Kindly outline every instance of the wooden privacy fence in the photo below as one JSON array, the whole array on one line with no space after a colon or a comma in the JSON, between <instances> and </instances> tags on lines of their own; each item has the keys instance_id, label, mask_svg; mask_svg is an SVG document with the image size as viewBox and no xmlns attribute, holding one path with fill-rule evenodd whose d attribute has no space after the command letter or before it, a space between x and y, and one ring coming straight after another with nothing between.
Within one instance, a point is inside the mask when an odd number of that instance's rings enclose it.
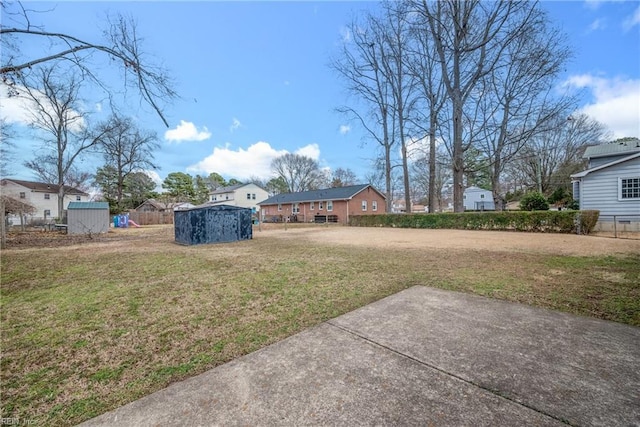
<instances>
[{"instance_id":1,"label":"wooden privacy fence","mask_svg":"<svg viewBox=\"0 0 640 427\"><path fill-rule=\"evenodd\" d=\"M133 221L139 225L152 225L169 224L173 224L173 211L157 212L143 212L129 211L129 219Z\"/></svg>"}]
</instances>

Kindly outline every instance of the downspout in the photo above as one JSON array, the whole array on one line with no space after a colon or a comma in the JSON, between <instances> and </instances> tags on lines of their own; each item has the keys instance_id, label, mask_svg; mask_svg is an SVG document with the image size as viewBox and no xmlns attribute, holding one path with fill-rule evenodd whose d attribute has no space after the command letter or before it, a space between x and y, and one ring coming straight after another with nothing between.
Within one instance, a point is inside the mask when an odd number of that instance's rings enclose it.
<instances>
[{"instance_id":1,"label":"downspout","mask_svg":"<svg viewBox=\"0 0 640 427\"><path fill-rule=\"evenodd\" d=\"M349 205L350 199L347 199L346 202L347 213L346 220L346 224L344 225L348 225L349 223Z\"/></svg>"}]
</instances>

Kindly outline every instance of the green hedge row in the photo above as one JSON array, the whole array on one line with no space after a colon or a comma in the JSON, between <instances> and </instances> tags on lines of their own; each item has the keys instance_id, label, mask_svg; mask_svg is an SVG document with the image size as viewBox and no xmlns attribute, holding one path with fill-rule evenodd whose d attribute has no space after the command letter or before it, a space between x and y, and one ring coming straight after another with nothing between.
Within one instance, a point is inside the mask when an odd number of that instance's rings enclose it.
<instances>
[{"instance_id":1,"label":"green hedge row","mask_svg":"<svg viewBox=\"0 0 640 427\"><path fill-rule=\"evenodd\" d=\"M350 216L349 224L353 226L371 226L409 228L451 229L484 230L505 230L514 231L588 234L592 231L599 217L599 211L522 211L480 212L422 214L398 214L366 215Z\"/></svg>"}]
</instances>

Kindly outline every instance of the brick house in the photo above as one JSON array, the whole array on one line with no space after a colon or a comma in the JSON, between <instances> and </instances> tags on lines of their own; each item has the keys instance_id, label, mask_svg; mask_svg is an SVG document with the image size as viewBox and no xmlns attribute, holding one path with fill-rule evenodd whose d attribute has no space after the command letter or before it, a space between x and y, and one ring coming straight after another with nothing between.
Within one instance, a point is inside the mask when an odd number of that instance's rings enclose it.
<instances>
[{"instance_id":1,"label":"brick house","mask_svg":"<svg viewBox=\"0 0 640 427\"><path fill-rule=\"evenodd\" d=\"M335 222L347 224L351 215L373 215L386 213L386 203L385 196L369 184L315 190L295 193L285 193L276 195L265 200L259 204L261 209L262 221L273 222L289 221L294 222Z\"/></svg>"}]
</instances>

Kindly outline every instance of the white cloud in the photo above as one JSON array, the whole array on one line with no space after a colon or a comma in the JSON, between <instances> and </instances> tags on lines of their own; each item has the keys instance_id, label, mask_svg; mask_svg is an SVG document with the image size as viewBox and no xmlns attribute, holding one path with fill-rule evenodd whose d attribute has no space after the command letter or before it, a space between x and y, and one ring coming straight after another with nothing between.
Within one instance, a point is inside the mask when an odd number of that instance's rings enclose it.
<instances>
[{"instance_id":1,"label":"white cloud","mask_svg":"<svg viewBox=\"0 0 640 427\"><path fill-rule=\"evenodd\" d=\"M341 125L339 129L340 134L344 135L350 132L351 129L349 125Z\"/></svg>"},{"instance_id":2,"label":"white cloud","mask_svg":"<svg viewBox=\"0 0 640 427\"><path fill-rule=\"evenodd\" d=\"M202 141L210 138L211 134L206 127L203 126L199 131L194 123L181 120L179 125L174 129L167 130L164 136L167 141L179 143L187 141Z\"/></svg>"},{"instance_id":3,"label":"white cloud","mask_svg":"<svg viewBox=\"0 0 640 427\"><path fill-rule=\"evenodd\" d=\"M99 113L102 112L102 104L100 103L96 103L95 106L95 111Z\"/></svg>"},{"instance_id":4,"label":"white cloud","mask_svg":"<svg viewBox=\"0 0 640 427\"><path fill-rule=\"evenodd\" d=\"M631 30L634 26L639 25L640 25L640 6L638 6L635 10L633 14L627 17L624 21L622 25L624 30L627 31Z\"/></svg>"},{"instance_id":5,"label":"white cloud","mask_svg":"<svg viewBox=\"0 0 640 427\"><path fill-rule=\"evenodd\" d=\"M580 112L584 113L606 125L614 134L614 138L627 137L640 137L640 79L616 78L609 79L588 74L571 76L565 83L566 86L590 90L594 100L581 108Z\"/></svg>"},{"instance_id":6,"label":"white cloud","mask_svg":"<svg viewBox=\"0 0 640 427\"><path fill-rule=\"evenodd\" d=\"M255 176L264 179L272 178L271 163L273 159L288 153L288 150L277 150L272 147L266 142L261 141L249 146L246 150L240 147L236 150L230 148L228 144L224 147L215 147L212 154L199 162L188 167L186 171L197 173L208 173L216 172L226 177L231 177L242 180ZM320 152L317 144L311 144L296 150L295 154L303 154L315 159L319 158Z\"/></svg>"},{"instance_id":7,"label":"white cloud","mask_svg":"<svg viewBox=\"0 0 640 427\"><path fill-rule=\"evenodd\" d=\"M319 160L320 154L320 150L318 144L310 144L296 150L295 153L296 154L308 157L315 160Z\"/></svg>"},{"instance_id":8,"label":"white cloud","mask_svg":"<svg viewBox=\"0 0 640 427\"><path fill-rule=\"evenodd\" d=\"M236 118L235 117L232 119L232 123L229 129L231 133L232 132L233 132L242 126L241 122Z\"/></svg>"},{"instance_id":9,"label":"white cloud","mask_svg":"<svg viewBox=\"0 0 640 427\"><path fill-rule=\"evenodd\" d=\"M591 32L604 29L606 28L606 23L605 19L599 18L590 23L589 30Z\"/></svg>"}]
</instances>

